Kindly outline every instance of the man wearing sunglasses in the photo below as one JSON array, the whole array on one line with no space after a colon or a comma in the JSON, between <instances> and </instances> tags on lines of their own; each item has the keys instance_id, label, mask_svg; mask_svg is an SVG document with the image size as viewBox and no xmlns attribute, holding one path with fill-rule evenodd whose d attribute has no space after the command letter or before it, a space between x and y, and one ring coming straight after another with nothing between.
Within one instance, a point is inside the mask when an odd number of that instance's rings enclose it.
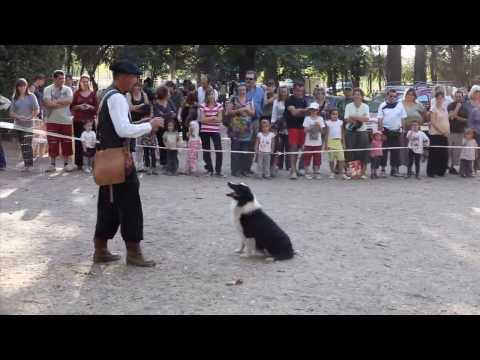
<instances>
[{"instance_id":1,"label":"man wearing sunglasses","mask_svg":"<svg viewBox=\"0 0 480 360\"><path fill-rule=\"evenodd\" d=\"M402 130L402 122L407 116L405 109L402 103L397 100L397 92L393 89L388 89L386 101L380 105L377 116L380 132L381 130L386 137L386 142L384 143L384 147L400 147L400 138ZM381 175L385 177L385 168L387 164L388 157L388 153L390 153L390 158L391 176L399 177L400 155L399 149L383 150L383 157L381 163L382 170Z\"/></svg>"}]
</instances>

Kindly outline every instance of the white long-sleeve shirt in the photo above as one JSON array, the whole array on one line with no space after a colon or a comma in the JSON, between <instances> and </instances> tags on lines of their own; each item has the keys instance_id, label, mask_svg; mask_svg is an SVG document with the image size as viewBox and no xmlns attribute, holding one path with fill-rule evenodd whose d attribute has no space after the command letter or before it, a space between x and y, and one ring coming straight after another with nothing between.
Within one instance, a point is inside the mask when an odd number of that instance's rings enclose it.
<instances>
[{"instance_id":1,"label":"white long-sleeve shirt","mask_svg":"<svg viewBox=\"0 0 480 360\"><path fill-rule=\"evenodd\" d=\"M284 101L280 101L276 99L275 99L273 103L272 111L271 122L272 124L276 123L277 120L283 116L285 108L285 103Z\"/></svg>"},{"instance_id":2,"label":"white long-sleeve shirt","mask_svg":"<svg viewBox=\"0 0 480 360\"><path fill-rule=\"evenodd\" d=\"M140 124L134 124L130 123L129 119L129 115L130 111L126 96L125 96L120 93L116 93L109 97L107 101L108 110L113 123L115 130L119 137L124 138L136 138L148 133L152 131L151 123L148 122Z\"/></svg>"}]
</instances>

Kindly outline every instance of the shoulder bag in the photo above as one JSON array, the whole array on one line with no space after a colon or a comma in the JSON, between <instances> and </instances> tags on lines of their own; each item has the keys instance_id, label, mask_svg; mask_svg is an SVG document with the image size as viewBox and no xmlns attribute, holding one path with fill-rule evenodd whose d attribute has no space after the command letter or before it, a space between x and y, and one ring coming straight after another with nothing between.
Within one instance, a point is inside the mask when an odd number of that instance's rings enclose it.
<instances>
[{"instance_id":1,"label":"shoulder bag","mask_svg":"<svg viewBox=\"0 0 480 360\"><path fill-rule=\"evenodd\" d=\"M126 177L133 169L133 160L128 146L129 142L127 140L122 147L102 149L97 149L94 161L94 179L96 184L100 186L120 184L126 182ZM103 96L97 115L98 118L104 103L110 96L117 92L115 89ZM97 130L97 134L100 141L102 134Z\"/></svg>"}]
</instances>

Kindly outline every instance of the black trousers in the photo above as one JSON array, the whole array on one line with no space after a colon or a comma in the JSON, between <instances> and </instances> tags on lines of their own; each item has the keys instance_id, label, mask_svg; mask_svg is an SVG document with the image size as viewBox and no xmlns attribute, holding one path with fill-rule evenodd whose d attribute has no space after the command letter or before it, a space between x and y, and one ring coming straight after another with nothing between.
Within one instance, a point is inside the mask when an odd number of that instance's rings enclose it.
<instances>
[{"instance_id":1,"label":"black trousers","mask_svg":"<svg viewBox=\"0 0 480 360\"><path fill-rule=\"evenodd\" d=\"M422 154L414 153L410 148L408 154L409 158L408 167L408 172L410 175L413 163L415 163L415 171L416 175L419 175L420 171L420 162Z\"/></svg>"},{"instance_id":2,"label":"black trousers","mask_svg":"<svg viewBox=\"0 0 480 360\"><path fill-rule=\"evenodd\" d=\"M16 131L16 136L19 142L21 148L22 156L24 163L25 166L32 167L33 165L33 153L32 142L33 136L32 134L21 131Z\"/></svg>"},{"instance_id":3,"label":"black trousers","mask_svg":"<svg viewBox=\"0 0 480 360\"><path fill-rule=\"evenodd\" d=\"M202 148L205 150L210 150L211 146L210 145L210 138L213 142L215 150L222 150L221 143L221 137L220 133L208 133L202 132L200 134L202 142ZM203 159L205 163L205 169L209 172L213 173L213 168L211 156L211 152L203 152ZM217 152L215 155L215 172L220 175L222 168L222 161L223 157L221 152Z\"/></svg>"},{"instance_id":4,"label":"black trousers","mask_svg":"<svg viewBox=\"0 0 480 360\"><path fill-rule=\"evenodd\" d=\"M83 158L84 156L83 151L82 142L78 140L75 140L75 145L74 143L75 149L74 162L78 167L82 167L83 165ZM83 123L78 121L74 121L73 123L74 137L79 138L80 138L82 133L84 130L84 125Z\"/></svg>"},{"instance_id":5,"label":"black trousers","mask_svg":"<svg viewBox=\"0 0 480 360\"><path fill-rule=\"evenodd\" d=\"M178 163L179 165L178 158L178 150L166 150L167 160L166 169L167 171L172 173L176 173L178 169Z\"/></svg>"},{"instance_id":6,"label":"black trousers","mask_svg":"<svg viewBox=\"0 0 480 360\"><path fill-rule=\"evenodd\" d=\"M394 150L383 150L383 156L381 164L382 167L385 168L387 164L388 157L388 153L390 153L390 166L393 168L398 168L400 165L400 152L399 148ZM383 145L385 147L400 147L400 138L401 134L397 131L391 131L385 128L384 131L384 135L386 136L386 140Z\"/></svg>"},{"instance_id":7,"label":"black trousers","mask_svg":"<svg viewBox=\"0 0 480 360\"><path fill-rule=\"evenodd\" d=\"M282 152L287 152L289 151L288 146L288 134L278 134L278 148L276 151ZM278 163L278 167L279 169L283 169L285 165L285 167L286 171L290 169L290 165L288 157L288 155L279 155Z\"/></svg>"},{"instance_id":8,"label":"black trousers","mask_svg":"<svg viewBox=\"0 0 480 360\"><path fill-rule=\"evenodd\" d=\"M242 173L247 171L250 169L250 165L249 158L250 154L231 153L231 174L234 175ZM250 151L251 145L251 141L241 141L233 139L231 141L231 151Z\"/></svg>"},{"instance_id":9,"label":"black trousers","mask_svg":"<svg viewBox=\"0 0 480 360\"><path fill-rule=\"evenodd\" d=\"M113 199L113 204L111 200L110 186L100 186L99 190L97 210L97 220L95 232L95 238L108 240L114 238L119 226L123 240L126 242L140 242L143 238L143 217L142 206L139 194L139 182L135 169L127 178L126 182L121 184L112 185Z\"/></svg>"},{"instance_id":10,"label":"black trousers","mask_svg":"<svg viewBox=\"0 0 480 360\"><path fill-rule=\"evenodd\" d=\"M161 166L165 166L167 163L167 150L165 149L159 149L159 162ZM164 128L163 130L159 130L157 133L158 146L161 147L165 147L165 145L163 141L163 135L165 131Z\"/></svg>"},{"instance_id":11,"label":"black trousers","mask_svg":"<svg viewBox=\"0 0 480 360\"><path fill-rule=\"evenodd\" d=\"M445 173L448 167L448 148L432 148L432 146L429 150L429 156L427 166L427 175L432 176L436 175L441 176L445 175ZM433 146L448 146L448 139L446 136L438 135L430 135L430 145Z\"/></svg>"},{"instance_id":12,"label":"black trousers","mask_svg":"<svg viewBox=\"0 0 480 360\"><path fill-rule=\"evenodd\" d=\"M372 171L376 171L380 166L381 160L382 162L382 157L380 156L375 156L377 157L373 157L370 159L371 163L371 169Z\"/></svg>"},{"instance_id":13,"label":"black trousers","mask_svg":"<svg viewBox=\"0 0 480 360\"><path fill-rule=\"evenodd\" d=\"M144 148L144 163L145 167L150 168L156 168L156 149L154 148Z\"/></svg>"}]
</instances>

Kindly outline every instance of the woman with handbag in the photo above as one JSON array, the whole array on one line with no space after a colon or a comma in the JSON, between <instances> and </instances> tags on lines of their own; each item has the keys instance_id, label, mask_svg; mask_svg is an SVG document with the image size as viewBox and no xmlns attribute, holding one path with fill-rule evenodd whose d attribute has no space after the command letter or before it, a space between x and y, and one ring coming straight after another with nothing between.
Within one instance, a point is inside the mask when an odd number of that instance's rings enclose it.
<instances>
[{"instance_id":1,"label":"woman with handbag","mask_svg":"<svg viewBox=\"0 0 480 360\"><path fill-rule=\"evenodd\" d=\"M367 104L363 103L363 92L360 88L353 89L353 101L345 106L345 118L346 126L345 137L346 149L366 149L370 147L366 123L369 121L369 108ZM369 157L369 150L359 151L346 152L347 161L354 163L355 161L359 161L361 166L360 174L360 179L367 179L366 172L366 168Z\"/></svg>"},{"instance_id":2,"label":"woman with handbag","mask_svg":"<svg viewBox=\"0 0 480 360\"><path fill-rule=\"evenodd\" d=\"M231 151L249 151L253 133L252 130L252 118L255 114L255 110L253 102L247 100L246 91L247 91L245 83L240 83L237 88L238 94L237 96L233 96L227 106L226 114L229 118L228 131L231 142ZM248 168L249 170L249 154L237 153L231 153L231 174L236 177L243 176L249 177Z\"/></svg>"},{"instance_id":3,"label":"woman with handbag","mask_svg":"<svg viewBox=\"0 0 480 360\"><path fill-rule=\"evenodd\" d=\"M97 211L97 220L94 238L95 252L93 258L94 263L102 263L120 260L119 256L110 253L107 247L108 240L112 239L120 227L122 237L126 244L127 254L126 263L132 265L146 267L155 266L155 262L145 260L141 252L140 243L143 239L143 219L142 206L139 193L139 182L130 152L130 138L135 138L163 127L163 119L154 118L147 122L140 124L132 124L130 120L130 111L128 103L124 94L132 89L141 74L140 69L134 64L125 60L120 60L109 66L113 73L114 85L105 91L100 103L98 114L97 137L99 141L95 157L94 177L99 189Z\"/></svg>"}]
</instances>

